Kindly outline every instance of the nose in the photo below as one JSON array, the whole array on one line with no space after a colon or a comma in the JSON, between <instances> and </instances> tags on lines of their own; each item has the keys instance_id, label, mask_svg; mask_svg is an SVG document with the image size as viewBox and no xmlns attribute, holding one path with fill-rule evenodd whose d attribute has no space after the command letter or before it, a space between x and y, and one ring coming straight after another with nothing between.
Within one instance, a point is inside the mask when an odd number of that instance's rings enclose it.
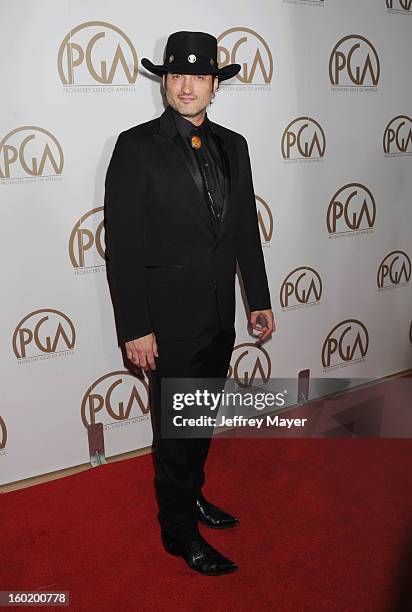
<instances>
[{"instance_id":1,"label":"nose","mask_svg":"<svg viewBox=\"0 0 412 612\"><path fill-rule=\"evenodd\" d=\"M192 92L192 75L183 75L182 92L182 93L187 94L191 94Z\"/></svg>"}]
</instances>

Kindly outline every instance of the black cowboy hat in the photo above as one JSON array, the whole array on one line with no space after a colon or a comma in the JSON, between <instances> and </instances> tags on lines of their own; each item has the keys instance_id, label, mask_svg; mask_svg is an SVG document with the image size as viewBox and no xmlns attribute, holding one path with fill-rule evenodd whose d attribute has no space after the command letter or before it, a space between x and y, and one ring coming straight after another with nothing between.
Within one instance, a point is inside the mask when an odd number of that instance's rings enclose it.
<instances>
[{"instance_id":1,"label":"black cowboy hat","mask_svg":"<svg viewBox=\"0 0 412 612\"><path fill-rule=\"evenodd\" d=\"M158 76L171 72L178 74L210 74L218 76L219 80L222 81L233 77L240 71L241 67L239 64L229 64L219 69L217 59L217 39L213 36L207 33L202 32L180 31L171 34L167 41L164 56L163 65L154 65L148 58L142 58L141 63L148 70Z\"/></svg>"}]
</instances>

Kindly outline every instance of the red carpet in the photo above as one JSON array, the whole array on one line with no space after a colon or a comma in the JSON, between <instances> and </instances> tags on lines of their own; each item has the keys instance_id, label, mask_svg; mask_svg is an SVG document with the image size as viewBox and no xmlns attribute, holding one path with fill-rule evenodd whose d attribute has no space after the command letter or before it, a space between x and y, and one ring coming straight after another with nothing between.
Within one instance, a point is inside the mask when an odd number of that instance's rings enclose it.
<instances>
[{"instance_id":1,"label":"red carpet","mask_svg":"<svg viewBox=\"0 0 412 612\"><path fill-rule=\"evenodd\" d=\"M205 577L192 572L182 560L168 555L160 545L152 481L152 460L150 455L119 462L1 496L0 590L69 590L71 595L70 609L77 612L159 610L273 610L277 612L319 612L323 611L374 612L412 609L412 441L404 439L243 439L213 439L207 467L208 483L205 492L211 500L238 515L242 524L231 530L215 532L204 527L201 531L213 545L238 562L240 567L237 573L218 577Z\"/></svg>"}]
</instances>

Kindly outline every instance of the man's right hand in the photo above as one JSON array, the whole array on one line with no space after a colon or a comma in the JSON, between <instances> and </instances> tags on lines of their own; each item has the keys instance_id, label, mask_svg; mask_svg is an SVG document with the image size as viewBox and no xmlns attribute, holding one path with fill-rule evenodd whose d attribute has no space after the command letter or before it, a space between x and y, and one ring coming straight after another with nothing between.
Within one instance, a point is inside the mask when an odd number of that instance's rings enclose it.
<instances>
[{"instance_id":1,"label":"man's right hand","mask_svg":"<svg viewBox=\"0 0 412 612\"><path fill-rule=\"evenodd\" d=\"M158 350L154 332L151 333L145 336L125 342L125 346L128 359L137 366L142 368L146 371L156 369L155 357L158 357Z\"/></svg>"}]
</instances>

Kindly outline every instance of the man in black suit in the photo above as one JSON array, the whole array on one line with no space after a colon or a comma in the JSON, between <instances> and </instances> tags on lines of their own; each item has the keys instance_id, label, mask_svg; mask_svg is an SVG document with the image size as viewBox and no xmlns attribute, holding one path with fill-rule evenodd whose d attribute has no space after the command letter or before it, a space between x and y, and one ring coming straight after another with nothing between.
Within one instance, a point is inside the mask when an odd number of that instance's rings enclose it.
<instances>
[{"instance_id":1,"label":"man in black suit","mask_svg":"<svg viewBox=\"0 0 412 612\"><path fill-rule=\"evenodd\" d=\"M211 528L234 527L238 519L206 500L201 491L205 479L204 468L211 438L174 438L161 436L161 378L226 378L235 339L235 271L238 262L250 311L250 324L263 342L275 329L260 237L247 143L244 136L208 120L206 109L214 97L220 81L233 77L240 69L238 63L217 68L217 38L205 33L184 31L170 35L166 46L164 64L156 66L144 57L141 64L162 79L168 105L160 117L133 127L119 134L109 165L106 178L105 219L106 255L120 335L130 361L145 370L150 377L154 420L153 445L155 465L154 483L159 507L158 517L164 547L171 554L182 557L192 569L207 575L217 575L234 571L238 566L210 545L199 532L198 521Z\"/></svg>"}]
</instances>

